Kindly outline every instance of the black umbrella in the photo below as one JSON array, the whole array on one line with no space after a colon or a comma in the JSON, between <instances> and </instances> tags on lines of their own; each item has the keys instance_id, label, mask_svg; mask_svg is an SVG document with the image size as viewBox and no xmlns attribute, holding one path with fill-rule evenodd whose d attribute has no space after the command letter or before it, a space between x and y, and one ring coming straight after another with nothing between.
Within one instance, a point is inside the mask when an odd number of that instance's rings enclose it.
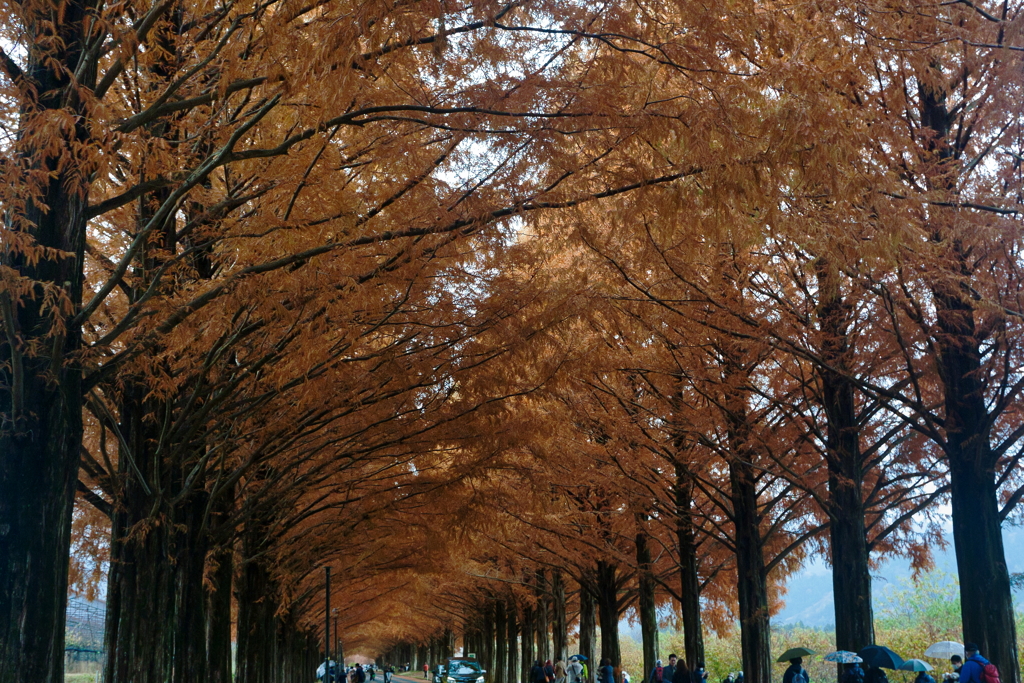
<instances>
[{"instance_id":1,"label":"black umbrella","mask_svg":"<svg viewBox=\"0 0 1024 683\"><path fill-rule=\"evenodd\" d=\"M872 645L864 648L857 653L864 661L864 664L869 667L876 667L897 670L902 665L904 661L900 656L890 649L883 646Z\"/></svg>"}]
</instances>

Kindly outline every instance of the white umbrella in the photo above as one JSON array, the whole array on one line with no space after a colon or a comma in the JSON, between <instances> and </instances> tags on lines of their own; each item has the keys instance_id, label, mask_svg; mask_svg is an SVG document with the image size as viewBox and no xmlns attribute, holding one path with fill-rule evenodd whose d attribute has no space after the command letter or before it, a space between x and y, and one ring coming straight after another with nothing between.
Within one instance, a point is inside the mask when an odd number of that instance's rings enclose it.
<instances>
[{"instance_id":1,"label":"white umbrella","mask_svg":"<svg viewBox=\"0 0 1024 683\"><path fill-rule=\"evenodd\" d=\"M924 656L934 658L948 658L957 655L963 658L965 654L963 645L954 641L942 641L930 645L924 653Z\"/></svg>"},{"instance_id":2,"label":"white umbrella","mask_svg":"<svg viewBox=\"0 0 1024 683\"><path fill-rule=\"evenodd\" d=\"M325 677L326 671L327 661L319 665L316 672L317 679ZM330 659L329 664L333 670L336 666L336 662Z\"/></svg>"}]
</instances>

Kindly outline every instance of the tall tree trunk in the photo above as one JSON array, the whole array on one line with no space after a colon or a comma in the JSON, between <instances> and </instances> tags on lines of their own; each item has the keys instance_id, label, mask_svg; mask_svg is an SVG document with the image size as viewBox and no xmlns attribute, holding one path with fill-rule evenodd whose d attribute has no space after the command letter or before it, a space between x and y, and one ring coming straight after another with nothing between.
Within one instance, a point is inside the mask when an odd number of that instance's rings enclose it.
<instances>
[{"instance_id":1,"label":"tall tree trunk","mask_svg":"<svg viewBox=\"0 0 1024 683\"><path fill-rule=\"evenodd\" d=\"M587 659L588 679L587 683L594 681L594 671L596 664L596 627L597 621L595 595L594 590L588 581L581 581L580 588L580 653Z\"/></svg>"},{"instance_id":2,"label":"tall tree trunk","mask_svg":"<svg viewBox=\"0 0 1024 683\"><path fill-rule=\"evenodd\" d=\"M254 556L259 548L258 532L248 530L245 535L243 561L238 583L237 596L238 611L236 665L236 683L276 683L273 677L277 659L278 631L276 587L265 564Z\"/></svg>"},{"instance_id":3,"label":"tall tree trunk","mask_svg":"<svg viewBox=\"0 0 1024 683\"><path fill-rule=\"evenodd\" d=\"M618 667L621 663L621 657L618 626L620 616L619 609L617 581L617 567L613 564L600 559L597 564L597 601L601 632L601 659L608 659L613 667Z\"/></svg>"},{"instance_id":4,"label":"tall tree trunk","mask_svg":"<svg viewBox=\"0 0 1024 683\"><path fill-rule=\"evenodd\" d=\"M984 655L996 664L1007 683L1018 683L1020 679L1012 598L1002 536L999 502L994 469L997 461L990 444L990 423L982 387L980 351L975 331L972 306L956 293L940 289L936 294L939 326L943 333L939 347L939 368L944 390L946 449L950 470L952 523L960 586L964 640L978 643Z\"/></svg>"},{"instance_id":5,"label":"tall tree trunk","mask_svg":"<svg viewBox=\"0 0 1024 683\"><path fill-rule=\"evenodd\" d=\"M568 644L565 584L561 571L556 569L552 573L551 590L552 594L553 616L552 632L553 638L553 655L556 660L567 661L568 657Z\"/></svg>"},{"instance_id":6,"label":"tall tree trunk","mask_svg":"<svg viewBox=\"0 0 1024 683\"><path fill-rule=\"evenodd\" d=\"M523 608L522 633L522 655L523 681L529 681L529 676L530 670L536 658L535 653L535 640L534 636L535 630L533 615L533 610L529 605Z\"/></svg>"},{"instance_id":7,"label":"tall tree trunk","mask_svg":"<svg viewBox=\"0 0 1024 683\"><path fill-rule=\"evenodd\" d=\"M172 554L174 572L173 597L174 610L172 622L173 639L172 683L188 683L208 680L206 630L206 593L204 585L206 558L209 545L209 537L204 522L208 497L204 490L184 502L175 509L175 519Z\"/></svg>"},{"instance_id":8,"label":"tall tree trunk","mask_svg":"<svg viewBox=\"0 0 1024 683\"><path fill-rule=\"evenodd\" d=\"M495 601L494 614L495 633L496 646L495 653L490 669L492 675L488 678L495 683L509 683L506 668L508 656L507 623L505 604L503 600Z\"/></svg>"},{"instance_id":9,"label":"tall tree trunk","mask_svg":"<svg viewBox=\"0 0 1024 683\"><path fill-rule=\"evenodd\" d=\"M93 170L83 167L77 146L89 138L86 106L76 94L95 85L95 66L81 64L86 17L92 22L93 2L37 3L19 10L27 30L18 39L26 54L24 89L32 91L32 103L22 105L21 125L38 129L40 112L61 111L63 119L76 121L74 126L55 128L53 135L67 136L50 151L35 150L28 141L39 138L19 135L5 172L5 183L28 183L29 174L45 179L38 196L25 189L23 207L4 206L4 229L29 235L36 245L53 251L42 259L5 247L0 264L31 284L33 295L15 299L11 291L0 288L0 440L0 680L9 683L63 683L64 643L71 524L83 434L82 369L72 359L81 347L81 324L72 318L81 307L88 190L85 180ZM63 314L53 300L68 304Z\"/></svg>"},{"instance_id":10,"label":"tall tree trunk","mask_svg":"<svg viewBox=\"0 0 1024 683\"><path fill-rule=\"evenodd\" d=\"M696 667L699 662L703 662L705 657L700 606L700 582L696 532L693 521L693 493L694 483L693 476L681 461L675 464L676 483L675 490L675 497L677 516L677 535L679 550L681 590L681 607L684 637L684 660L690 668Z\"/></svg>"},{"instance_id":11,"label":"tall tree trunk","mask_svg":"<svg viewBox=\"0 0 1024 683\"><path fill-rule=\"evenodd\" d=\"M216 568L212 576L212 585L208 597L206 632L207 654L209 672L208 676L209 683L233 683L231 663L231 629L232 625L231 612L232 581L234 569L234 551L230 545L219 549L213 556Z\"/></svg>"},{"instance_id":12,"label":"tall tree trunk","mask_svg":"<svg viewBox=\"0 0 1024 683\"><path fill-rule=\"evenodd\" d=\"M172 599L173 567L167 558L169 522L163 518L147 530L139 530L128 524L129 510L123 508L115 511L111 541L111 568L108 578L108 598L105 625L105 644L106 656L103 680L110 683L163 683L170 678L171 630L169 626L174 609ZM164 615L158 619L152 617Z\"/></svg>"},{"instance_id":13,"label":"tall tree trunk","mask_svg":"<svg viewBox=\"0 0 1024 683\"><path fill-rule=\"evenodd\" d=\"M494 612L495 606L494 601L488 600L483 611L484 625L483 631L484 647L483 660L485 669L492 670L494 666L494 660L496 633Z\"/></svg>"},{"instance_id":14,"label":"tall tree trunk","mask_svg":"<svg viewBox=\"0 0 1024 683\"><path fill-rule=\"evenodd\" d=\"M155 456L153 446L159 438L147 417L158 409L152 400L146 400L146 387L130 382L123 391L120 409L120 426L125 454L118 462L120 484L112 522L110 571L108 577L105 643L106 656L103 679L107 683L164 683L171 678L175 575L170 556L175 523L154 499L158 494L151 487L153 481L165 481L170 485L170 475ZM154 614L162 615L161 619L153 619Z\"/></svg>"},{"instance_id":15,"label":"tall tree trunk","mask_svg":"<svg viewBox=\"0 0 1024 683\"><path fill-rule=\"evenodd\" d=\"M814 263L819 295L817 310L821 337L818 350L824 362L816 366L822 390L822 401L827 421L825 458L829 473L829 493L828 506L837 648L855 652L874 642L870 568L862 490L863 465L853 383L848 377L849 353L848 329L851 323L851 309L843 298L838 280L839 275L826 259L819 259Z\"/></svg>"},{"instance_id":16,"label":"tall tree trunk","mask_svg":"<svg viewBox=\"0 0 1024 683\"><path fill-rule=\"evenodd\" d=\"M507 655L507 661L508 683L528 683L518 677L519 671L517 664L519 630L515 602L509 601L506 606L507 622L507 640L508 644Z\"/></svg>"},{"instance_id":17,"label":"tall tree trunk","mask_svg":"<svg viewBox=\"0 0 1024 683\"><path fill-rule=\"evenodd\" d=\"M651 572L651 564L652 560L646 532L642 528L637 534L635 540L637 565L639 574L638 587L638 608L641 628L643 659L643 671L640 679L642 683L655 667L655 663L658 658L659 642L658 624L655 600L655 582Z\"/></svg>"},{"instance_id":18,"label":"tall tree trunk","mask_svg":"<svg viewBox=\"0 0 1024 683\"><path fill-rule=\"evenodd\" d=\"M537 598L537 605L535 613L536 636L537 642L537 656L542 662L551 659L551 651L549 635L550 629L550 597L547 579L545 571L541 569L536 571L536 579L535 594Z\"/></svg>"},{"instance_id":19,"label":"tall tree trunk","mask_svg":"<svg viewBox=\"0 0 1024 683\"><path fill-rule=\"evenodd\" d=\"M1002 537L999 495L995 474L998 458L991 445L993 417L986 406L986 373L982 366L981 333L976 329L971 277L973 254L962 244L953 227L959 219L952 209L930 211L932 246L943 253L944 268L929 282L936 316L936 363L943 390L945 453L949 463L953 533L959 575L964 640L979 644L983 654L996 664L1005 683L1019 683L1021 679L1017 649L1013 603ZM931 130L924 144L937 162L929 169L931 186L944 189L951 198L957 198L956 179L961 170L956 152L965 152L966 139L951 129L953 118L948 109L946 91L938 84L926 83L919 88L921 122Z\"/></svg>"},{"instance_id":20,"label":"tall tree trunk","mask_svg":"<svg viewBox=\"0 0 1024 683\"><path fill-rule=\"evenodd\" d=\"M752 468L744 461L735 458L730 464L731 498L735 531L735 539L743 669L746 680L750 683L771 683L769 613L766 576L761 540L755 479Z\"/></svg>"}]
</instances>

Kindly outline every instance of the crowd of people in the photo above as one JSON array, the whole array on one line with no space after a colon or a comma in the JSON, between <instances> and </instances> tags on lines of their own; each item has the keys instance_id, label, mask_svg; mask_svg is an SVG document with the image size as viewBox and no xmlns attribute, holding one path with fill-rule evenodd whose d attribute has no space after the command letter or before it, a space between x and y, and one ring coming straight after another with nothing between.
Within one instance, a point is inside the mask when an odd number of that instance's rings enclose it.
<instances>
[{"instance_id":1,"label":"crowd of people","mask_svg":"<svg viewBox=\"0 0 1024 683\"><path fill-rule=\"evenodd\" d=\"M317 678L324 683L377 683L380 672L382 683L392 683L392 678L397 669L391 664L379 667L375 664L364 665L357 663L349 666L345 665L340 666L332 660L330 667L326 668L322 665ZM405 667L399 666L397 671L408 671L410 666L406 663Z\"/></svg>"},{"instance_id":2,"label":"crowd of people","mask_svg":"<svg viewBox=\"0 0 1024 683\"><path fill-rule=\"evenodd\" d=\"M999 683L998 672L990 662L980 655L978 646L968 642L964 647L966 660L955 654L949 659L953 671L943 675L943 683ZM572 655L567 663L561 660L555 662L536 660L531 667L527 683L586 683L591 679L585 658ZM707 683L709 675L701 662L692 670L675 654L670 654L666 665L660 659L641 683ZM858 663L847 663L837 683L890 683L883 667L872 666L865 669ZM344 676L331 674L330 681L344 681L348 683L376 683L377 666L357 664L344 669ZM633 683L630 674L623 669L616 674L616 669L607 658L600 660L596 673L596 683ZM782 683L812 683L801 657L794 657L783 675ZM729 672L721 683L744 683L743 671L735 674ZM392 683L392 677L396 670L391 664L382 667L383 683ZM914 683L936 683L936 679L925 671L919 671ZM409 672L410 664L398 665L398 672ZM424 680L429 677L429 666L425 663L422 668Z\"/></svg>"}]
</instances>

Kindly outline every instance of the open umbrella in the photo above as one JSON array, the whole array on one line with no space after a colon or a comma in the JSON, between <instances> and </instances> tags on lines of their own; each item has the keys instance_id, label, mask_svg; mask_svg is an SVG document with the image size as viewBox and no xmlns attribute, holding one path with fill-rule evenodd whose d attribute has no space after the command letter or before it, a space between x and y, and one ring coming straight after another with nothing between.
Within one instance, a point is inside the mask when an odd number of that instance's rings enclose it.
<instances>
[{"instance_id":1,"label":"open umbrella","mask_svg":"<svg viewBox=\"0 0 1024 683\"><path fill-rule=\"evenodd\" d=\"M845 664L850 663L862 663L864 660L854 652L848 651L837 651L825 655L823 659L826 661Z\"/></svg>"},{"instance_id":2,"label":"open umbrella","mask_svg":"<svg viewBox=\"0 0 1024 683\"><path fill-rule=\"evenodd\" d=\"M887 647L875 645L871 645L860 650L858 654L867 666L897 670L904 660L899 655Z\"/></svg>"},{"instance_id":3,"label":"open umbrella","mask_svg":"<svg viewBox=\"0 0 1024 683\"><path fill-rule=\"evenodd\" d=\"M787 650L778 658L777 662L786 662L795 658L809 656L815 654L815 651L802 647L797 647L795 648L791 648Z\"/></svg>"},{"instance_id":4,"label":"open umbrella","mask_svg":"<svg viewBox=\"0 0 1024 683\"><path fill-rule=\"evenodd\" d=\"M963 645L954 641L941 641L930 645L924 653L924 656L934 658L945 659L957 655L963 658L965 654Z\"/></svg>"},{"instance_id":5,"label":"open umbrella","mask_svg":"<svg viewBox=\"0 0 1024 683\"><path fill-rule=\"evenodd\" d=\"M581 654L577 654L575 655L574 655L578 660L583 661L588 661L588 658Z\"/></svg>"},{"instance_id":6,"label":"open umbrella","mask_svg":"<svg viewBox=\"0 0 1024 683\"><path fill-rule=\"evenodd\" d=\"M916 672L929 671L933 669L931 665L919 659L908 659L903 664L898 667L899 670Z\"/></svg>"}]
</instances>

